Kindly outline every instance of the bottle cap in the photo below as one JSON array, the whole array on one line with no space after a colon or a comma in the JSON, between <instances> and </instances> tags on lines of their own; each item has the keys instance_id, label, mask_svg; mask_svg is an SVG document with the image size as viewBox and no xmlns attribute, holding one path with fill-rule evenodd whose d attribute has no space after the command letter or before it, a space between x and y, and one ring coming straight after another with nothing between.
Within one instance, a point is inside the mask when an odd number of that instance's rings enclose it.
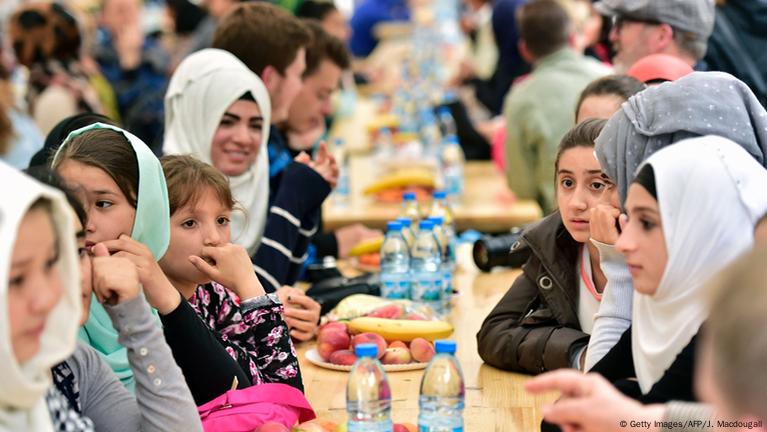
<instances>
[{"instance_id":1,"label":"bottle cap","mask_svg":"<svg viewBox=\"0 0 767 432\"><path fill-rule=\"evenodd\" d=\"M453 134L449 134L445 139L446 143L449 144L455 144L459 145L460 144L457 136Z\"/></svg>"},{"instance_id":2,"label":"bottle cap","mask_svg":"<svg viewBox=\"0 0 767 432\"><path fill-rule=\"evenodd\" d=\"M400 231L402 228L402 223L398 221L389 221L387 224L387 231Z\"/></svg>"},{"instance_id":3,"label":"bottle cap","mask_svg":"<svg viewBox=\"0 0 767 432\"><path fill-rule=\"evenodd\" d=\"M341 138L336 138L334 142L335 144L335 146L339 147L344 145L344 140Z\"/></svg>"},{"instance_id":4,"label":"bottle cap","mask_svg":"<svg viewBox=\"0 0 767 432\"><path fill-rule=\"evenodd\" d=\"M413 192L407 192L403 193L403 200L408 201L414 201L416 198L416 194Z\"/></svg>"},{"instance_id":5,"label":"bottle cap","mask_svg":"<svg viewBox=\"0 0 767 432\"><path fill-rule=\"evenodd\" d=\"M427 219L433 222L435 226L442 226L444 223L444 218L441 216L432 216Z\"/></svg>"},{"instance_id":6,"label":"bottle cap","mask_svg":"<svg viewBox=\"0 0 767 432\"><path fill-rule=\"evenodd\" d=\"M434 226L434 222L431 222L433 221L426 219L428 220L424 220L420 221L419 226L419 230L423 230L430 231L432 230Z\"/></svg>"},{"instance_id":7,"label":"bottle cap","mask_svg":"<svg viewBox=\"0 0 767 432\"><path fill-rule=\"evenodd\" d=\"M436 340L435 343L435 353L442 353L455 354L456 350L456 342L453 340Z\"/></svg>"},{"instance_id":8,"label":"bottle cap","mask_svg":"<svg viewBox=\"0 0 767 432\"><path fill-rule=\"evenodd\" d=\"M403 228L408 227L408 228L412 225L412 221L410 218L406 217L400 217L395 220L398 222L402 225Z\"/></svg>"},{"instance_id":9,"label":"bottle cap","mask_svg":"<svg viewBox=\"0 0 767 432\"><path fill-rule=\"evenodd\" d=\"M439 200L446 199L447 196L446 191L442 190L438 190L433 192L433 198Z\"/></svg>"},{"instance_id":10,"label":"bottle cap","mask_svg":"<svg viewBox=\"0 0 767 432\"><path fill-rule=\"evenodd\" d=\"M376 358L378 349L377 344L367 343L365 344L360 344L355 346L355 354L357 358L366 357L371 357Z\"/></svg>"}]
</instances>

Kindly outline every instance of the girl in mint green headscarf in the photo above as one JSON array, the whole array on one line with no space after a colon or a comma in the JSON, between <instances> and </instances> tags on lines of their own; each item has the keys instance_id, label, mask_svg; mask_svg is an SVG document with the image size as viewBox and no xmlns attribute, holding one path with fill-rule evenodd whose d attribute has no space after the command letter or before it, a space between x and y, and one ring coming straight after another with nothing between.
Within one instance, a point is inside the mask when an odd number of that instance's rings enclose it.
<instances>
[{"instance_id":1,"label":"girl in mint green headscarf","mask_svg":"<svg viewBox=\"0 0 767 432\"><path fill-rule=\"evenodd\" d=\"M129 259L138 267L144 292L150 304L161 313L167 313L176 309L181 301L179 295L165 277L157 263L168 247L170 233L167 189L160 163L145 144L131 133L110 125L97 123L71 132L55 155L53 165L66 182L80 193L89 213L86 229L86 247L103 242L113 255ZM80 337L102 355L120 379L129 389L133 390L133 375L127 357L127 351L118 341L118 332L113 328L111 320L99 302L91 301L89 319L81 330Z\"/></svg>"}]
</instances>

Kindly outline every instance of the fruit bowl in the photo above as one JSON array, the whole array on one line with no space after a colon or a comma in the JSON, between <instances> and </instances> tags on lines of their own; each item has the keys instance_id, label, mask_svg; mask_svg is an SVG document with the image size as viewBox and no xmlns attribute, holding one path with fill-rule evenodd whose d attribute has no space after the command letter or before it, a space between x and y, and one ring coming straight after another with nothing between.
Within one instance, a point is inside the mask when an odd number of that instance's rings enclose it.
<instances>
[{"instance_id":1,"label":"fruit bowl","mask_svg":"<svg viewBox=\"0 0 767 432\"><path fill-rule=\"evenodd\" d=\"M312 348L305 353L305 358L311 363L317 366L328 369L340 371L350 371L353 366L335 364L324 361L320 356L316 348ZM427 361L422 363L417 363L382 365L384 370L387 372L395 372L417 370L423 369L428 365Z\"/></svg>"}]
</instances>

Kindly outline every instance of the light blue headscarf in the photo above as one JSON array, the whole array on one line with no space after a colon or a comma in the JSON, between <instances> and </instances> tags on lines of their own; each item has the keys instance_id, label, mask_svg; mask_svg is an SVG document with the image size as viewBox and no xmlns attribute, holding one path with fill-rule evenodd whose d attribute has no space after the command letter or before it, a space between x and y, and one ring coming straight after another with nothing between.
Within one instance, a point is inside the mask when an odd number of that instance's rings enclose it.
<instances>
[{"instance_id":1,"label":"light blue headscarf","mask_svg":"<svg viewBox=\"0 0 767 432\"><path fill-rule=\"evenodd\" d=\"M131 133L117 127L101 123L95 123L70 133L55 155L53 164L56 165L61 152L73 138L89 131L101 129L109 129L123 134L130 143L137 157L139 174L139 182L136 200L136 212L131 234L132 239L142 243L150 249L155 259L159 260L165 253L168 247L170 238L170 217L167 187L160 162L145 143ZM118 343L118 332L114 329L111 320L101 304L94 297L91 302L88 320L80 330L80 338L101 354L124 385L133 392L134 386L133 373L128 362L127 349ZM108 143L104 143L104 151L109 151Z\"/></svg>"}]
</instances>

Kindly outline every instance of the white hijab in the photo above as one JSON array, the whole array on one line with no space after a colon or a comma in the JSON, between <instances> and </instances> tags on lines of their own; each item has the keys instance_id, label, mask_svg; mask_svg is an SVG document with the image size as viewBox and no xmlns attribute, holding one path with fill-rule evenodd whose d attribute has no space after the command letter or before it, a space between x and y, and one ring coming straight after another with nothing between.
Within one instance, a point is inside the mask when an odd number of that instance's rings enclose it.
<instances>
[{"instance_id":1,"label":"white hijab","mask_svg":"<svg viewBox=\"0 0 767 432\"><path fill-rule=\"evenodd\" d=\"M77 331L81 314L81 296L72 212L61 192L41 184L0 161L0 178L5 186L0 193L0 366L0 431L52 431L53 427L45 399L45 393L52 384L50 368L68 357L74 350ZM60 271L63 289L62 298L49 315L41 338L40 348L37 354L22 365L17 362L10 338L10 328L7 299L12 250L20 224L30 206L40 197L47 198L52 204L52 215L60 249Z\"/></svg>"},{"instance_id":2,"label":"white hijab","mask_svg":"<svg viewBox=\"0 0 767 432\"><path fill-rule=\"evenodd\" d=\"M652 296L635 293L633 305L632 349L635 369L642 392L646 394L671 365L676 357L688 344L708 315L702 289L711 277L752 247L756 222L767 210L767 171L739 145L725 138L707 136L682 141L658 151L645 162L653 167L658 201L668 256L668 261L656 293Z\"/></svg>"},{"instance_id":3,"label":"white hijab","mask_svg":"<svg viewBox=\"0 0 767 432\"><path fill-rule=\"evenodd\" d=\"M213 137L227 108L247 92L251 93L256 101L264 118L261 145L256 162L242 175L229 178L234 198L246 212L232 212L232 240L247 248L252 256L261 240L266 222L269 188L269 182L267 144L269 133L271 107L268 92L259 77L248 69L242 62L229 52L216 49L204 49L185 58L173 74L165 98L165 127L164 150L165 154L190 154L204 162L211 164L211 150Z\"/></svg>"}]
</instances>

